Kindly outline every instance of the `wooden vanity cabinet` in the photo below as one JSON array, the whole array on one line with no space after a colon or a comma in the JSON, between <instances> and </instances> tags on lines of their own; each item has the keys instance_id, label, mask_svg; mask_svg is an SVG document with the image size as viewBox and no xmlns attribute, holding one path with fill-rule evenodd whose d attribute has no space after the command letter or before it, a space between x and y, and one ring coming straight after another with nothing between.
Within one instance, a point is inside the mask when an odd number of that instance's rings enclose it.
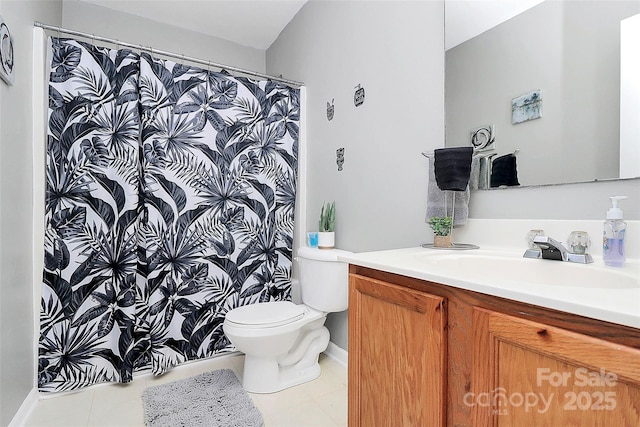
<instances>
[{"instance_id":1,"label":"wooden vanity cabinet","mask_svg":"<svg viewBox=\"0 0 640 427\"><path fill-rule=\"evenodd\" d=\"M559 328L475 307L473 315L474 332L473 343L475 357L472 372L473 392L467 395L467 400L474 408L474 426L613 426L640 426L640 350Z\"/></svg>"},{"instance_id":2,"label":"wooden vanity cabinet","mask_svg":"<svg viewBox=\"0 0 640 427\"><path fill-rule=\"evenodd\" d=\"M444 426L446 363L446 317L444 299L420 291L357 275L350 275L349 311L349 426Z\"/></svg>"},{"instance_id":3,"label":"wooden vanity cabinet","mask_svg":"<svg viewBox=\"0 0 640 427\"><path fill-rule=\"evenodd\" d=\"M349 346L349 427L399 426L406 427L450 426L454 427L509 426L640 426L640 330L531 305L363 267L350 265Z\"/></svg>"}]
</instances>

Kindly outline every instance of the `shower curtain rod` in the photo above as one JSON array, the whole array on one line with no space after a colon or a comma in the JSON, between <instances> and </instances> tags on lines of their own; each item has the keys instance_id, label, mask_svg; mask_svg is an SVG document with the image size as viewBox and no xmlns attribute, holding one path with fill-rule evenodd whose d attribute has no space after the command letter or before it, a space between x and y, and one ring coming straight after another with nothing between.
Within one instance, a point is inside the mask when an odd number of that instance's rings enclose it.
<instances>
[{"instance_id":1,"label":"shower curtain rod","mask_svg":"<svg viewBox=\"0 0 640 427\"><path fill-rule=\"evenodd\" d=\"M90 39L95 42L96 41L104 42L120 46L149 51L152 55L153 53L167 57L174 58L224 70L257 77L269 79L284 83L291 86L297 87L304 86L304 83L252 71L200 59L192 57L143 46L124 42L104 37L96 36L95 35L45 24L35 20L34 26L47 30Z\"/></svg>"}]
</instances>

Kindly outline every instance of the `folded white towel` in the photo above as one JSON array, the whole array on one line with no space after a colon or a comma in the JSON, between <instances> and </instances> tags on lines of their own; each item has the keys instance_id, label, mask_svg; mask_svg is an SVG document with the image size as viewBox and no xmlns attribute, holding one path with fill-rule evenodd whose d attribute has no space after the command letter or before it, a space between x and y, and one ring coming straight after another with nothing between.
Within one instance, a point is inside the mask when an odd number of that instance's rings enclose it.
<instances>
[{"instance_id":1,"label":"folded white towel","mask_svg":"<svg viewBox=\"0 0 640 427\"><path fill-rule=\"evenodd\" d=\"M443 191L438 188L435 177L434 156L429 156L429 172L427 202L427 210L425 222L428 222L431 217L436 216L442 217L451 215L453 194L455 192L455 204L453 224L455 228L466 224L468 216L468 205L470 197L470 191L468 185L465 191ZM446 208L448 212L445 212L445 193L447 198Z\"/></svg>"}]
</instances>

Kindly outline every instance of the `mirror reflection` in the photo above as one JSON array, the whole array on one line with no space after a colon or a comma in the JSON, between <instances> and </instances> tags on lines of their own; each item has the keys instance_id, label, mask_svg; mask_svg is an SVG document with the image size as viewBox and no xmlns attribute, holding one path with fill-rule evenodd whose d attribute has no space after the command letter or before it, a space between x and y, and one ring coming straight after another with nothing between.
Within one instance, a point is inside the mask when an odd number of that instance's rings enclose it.
<instances>
[{"instance_id":1,"label":"mirror reflection","mask_svg":"<svg viewBox=\"0 0 640 427\"><path fill-rule=\"evenodd\" d=\"M620 150L621 123L621 22L640 13L640 1L559 1L549 0L538 4L482 33L446 51L445 97L446 101L446 146L467 146L473 143L475 148L474 171L477 175L474 184L477 188L489 188L493 186L521 186L564 183L620 178L621 158L630 157ZM626 170L624 177L640 176L639 170ZM636 156L640 142L635 140L631 146ZM637 108L640 100L637 96L630 103ZM497 166L501 176L495 177L493 165ZM450 5L445 3L445 13L451 12ZM639 126L636 112L633 126ZM631 131L637 139L640 130Z\"/></svg>"}]
</instances>

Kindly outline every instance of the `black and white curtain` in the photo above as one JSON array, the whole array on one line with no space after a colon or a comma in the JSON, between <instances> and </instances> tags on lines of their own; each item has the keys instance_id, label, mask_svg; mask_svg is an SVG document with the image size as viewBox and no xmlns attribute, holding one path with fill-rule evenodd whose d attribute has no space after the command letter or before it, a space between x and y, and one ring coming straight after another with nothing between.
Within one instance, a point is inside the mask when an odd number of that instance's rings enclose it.
<instances>
[{"instance_id":1,"label":"black and white curtain","mask_svg":"<svg viewBox=\"0 0 640 427\"><path fill-rule=\"evenodd\" d=\"M150 369L158 375L180 363L234 350L221 329L225 314L231 308L259 302L290 299L290 278L297 165L299 90L271 81L256 81L157 59L125 49L113 50L74 40L52 38L53 53L50 73L46 189L45 264L41 303L39 357L39 387L42 392L71 390L99 382L129 382L135 370Z\"/></svg>"}]
</instances>

